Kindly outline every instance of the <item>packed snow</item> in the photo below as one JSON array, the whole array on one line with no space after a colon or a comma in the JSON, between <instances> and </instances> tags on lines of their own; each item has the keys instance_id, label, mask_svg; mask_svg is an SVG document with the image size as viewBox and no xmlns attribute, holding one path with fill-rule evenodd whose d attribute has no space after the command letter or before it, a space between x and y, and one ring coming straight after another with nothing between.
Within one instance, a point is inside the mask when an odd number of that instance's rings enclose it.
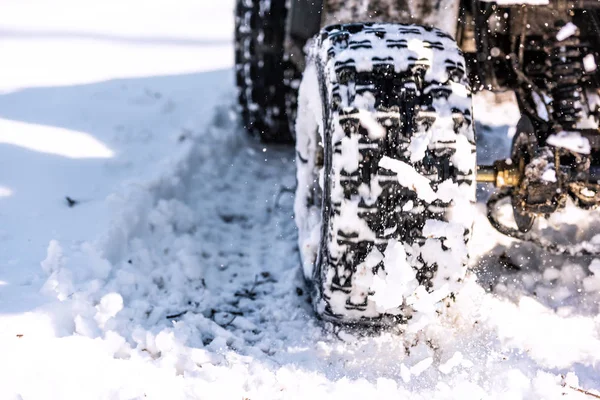
<instances>
[{"instance_id":1,"label":"packed snow","mask_svg":"<svg viewBox=\"0 0 600 400\"><path fill-rule=\"evenodd\" d=\"M315 318L302 277L293 208L295 169L293 148L263 145L245 135L236 118L232 63L233 1L145 1L5 0L0 15L0 352L0 399L275 399L279 398L554 399L590 399L600 397L600 259L551 255L529 244L516 242L493 231L485 217L485 200L491 187L479 187L474 235L470 245L472 275L441 320L369 333L327 324ZM475 99L480 163L506 156L518 117L513 101L484 94ZM600 216L571 206L537 227L553 240L572 245L597 236ZM433 235L451 227L430 226Z\"/></svg>"}]
</instances>

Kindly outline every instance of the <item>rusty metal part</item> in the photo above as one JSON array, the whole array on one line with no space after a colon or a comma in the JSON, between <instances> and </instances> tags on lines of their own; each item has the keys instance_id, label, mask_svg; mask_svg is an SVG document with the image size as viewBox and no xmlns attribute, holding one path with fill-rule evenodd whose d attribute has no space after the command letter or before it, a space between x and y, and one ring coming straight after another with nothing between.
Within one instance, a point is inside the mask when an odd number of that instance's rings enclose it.
<instances>
[{"instance_id":1,"label":"rusty metal part","mask_svg":"<svg viewBox=\"0 0 600 400\"><path fill-rule=\"evenodd\" d=\"M572 182L568 183L569 193L576 199L579 206L583 208L592 208L600 204L600 185L596 184L579 182Z\"/></svg>"},{"instance_id":2,"label":"rusty metal part","mask_svg":"<svg viewBox=\"0 0 600 400\"><path fill-rule=\"evenodd\" d=\"M522 173L519 168L519 166L514 164L511 160L497 160L492 166L486 165L478 165L477 170L477 182L484 183L493 183L497 188L515 187L520 184L522 177Z\"/></svg>"},{"instance_id":3,"label":"rusty metal part","mask_svg":"<svg viewBox=\"0 0 600 400\"><path fill-rule=\"evenodd\" d=\"M476 178L478 183L491 183L496 184L496 171L494 166L484 165L477 165L477 173Z\"/></svg>"},{"instance_id":4,"label":"rusty metal part","mask_svg":"<svg viewBox=\"0 0 600 400\"><path fill-rule=\"evenodd\" d=\"M499 160L494 163L497 173L496 186L500 188L505 187L515 187L519 186L522 178L522 174L518 165L516 165L510 160Z\"/></svg>"}]
</instances>

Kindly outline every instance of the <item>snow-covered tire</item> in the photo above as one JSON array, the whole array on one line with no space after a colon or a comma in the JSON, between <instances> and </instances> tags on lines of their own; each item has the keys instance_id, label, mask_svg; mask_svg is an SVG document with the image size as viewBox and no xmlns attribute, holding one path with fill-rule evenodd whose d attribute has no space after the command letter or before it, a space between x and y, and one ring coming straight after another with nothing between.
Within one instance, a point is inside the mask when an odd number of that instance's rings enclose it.
<instances>
[{"instance_id":1,"label":"snow-covered tire","mask_svg":"<svg viewBox=\"0 0 600 400\"><path fill-rule=\"evenodd\" d=\"M265 142L289 142L293 140L292 123L295 119L297 90L293 86L299 75L292 63L285 58L284 49L285 28L287 11L286 0L237 0L236 6L235 47L236 81L238 89L238 99L244 125L251 134L258 136Z\"/></svg>"},{"instance_id":2,"label":"snow-covered tire","mask_svg":"<svg viewBox=\"0 0 600 400\"><path fill-rule=\"evenodd\" d=\"M472 229L476 162L471 96L463 55L452 38L440 30L414 25L388 24L348 24L327 27L316 38L299 91L296 137L298 187L295 208L304 273L311 285L315 309L323 319L351 323L386 324L406 321L418 315L432 315L452 299L464 279L468 257L467 245Z\"/></svg>"}]
</instances>

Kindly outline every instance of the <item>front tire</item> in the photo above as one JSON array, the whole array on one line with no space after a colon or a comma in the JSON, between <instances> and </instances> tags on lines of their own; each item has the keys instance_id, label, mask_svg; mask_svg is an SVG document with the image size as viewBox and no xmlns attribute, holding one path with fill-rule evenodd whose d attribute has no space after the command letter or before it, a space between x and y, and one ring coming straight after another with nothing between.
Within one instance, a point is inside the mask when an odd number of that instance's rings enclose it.
<instances>
[{"instance_id":1,"label":"front tire","mask_svg":"<svg viewBox=\"0 0 600 400\"><path fill-rule=\"evenodd\" d=\"M419 313L431 315L459 289L464 278L468 259L467 245L473 222L471 207L475 199L475 146L471 110L471 97L462 54L453 40L443 32L415 25L385 24L349 24L326 27L317 39L300 87L298 117L296 125L298 182L295 207L304 272L313 289L313 303L318 314L324 319L348 323L386 324L407 321Z\"/></svg>"}]
</instances>

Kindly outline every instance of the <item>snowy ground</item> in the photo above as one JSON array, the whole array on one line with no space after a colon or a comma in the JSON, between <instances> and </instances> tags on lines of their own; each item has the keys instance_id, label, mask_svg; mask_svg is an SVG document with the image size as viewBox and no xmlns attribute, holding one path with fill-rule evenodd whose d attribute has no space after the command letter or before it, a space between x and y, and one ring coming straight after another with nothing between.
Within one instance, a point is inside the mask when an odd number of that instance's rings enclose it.
<instances>
[{"instance_id":1,"label":"snowy ground","mask_svg":"<svg viewBox=\"0 0 600 400\"><path fill-rule=\"evenodd\" d=\"M472 263L473 277L441 322L424 330L395 330L366 335L321 324L312 313L300 273L293 216L294 156L292 148L265 147L245 137L230 110L235 101L232 75L232 1L75 1L5 0L0 17L0 320L0 399L182 399L351 398L386 397L480 399L592 398L600 389L600 260L551 256L531 246L513 242L495 233L484 218L485 204L478 203ZM506 155L510 130L516 119L514 106L479 97L476 111L480 121L480 160ZM598 216L571 210L554 218L563 225L549 234L565 242L588 238L597 232Z\"/></svg>"}]
</instances>

